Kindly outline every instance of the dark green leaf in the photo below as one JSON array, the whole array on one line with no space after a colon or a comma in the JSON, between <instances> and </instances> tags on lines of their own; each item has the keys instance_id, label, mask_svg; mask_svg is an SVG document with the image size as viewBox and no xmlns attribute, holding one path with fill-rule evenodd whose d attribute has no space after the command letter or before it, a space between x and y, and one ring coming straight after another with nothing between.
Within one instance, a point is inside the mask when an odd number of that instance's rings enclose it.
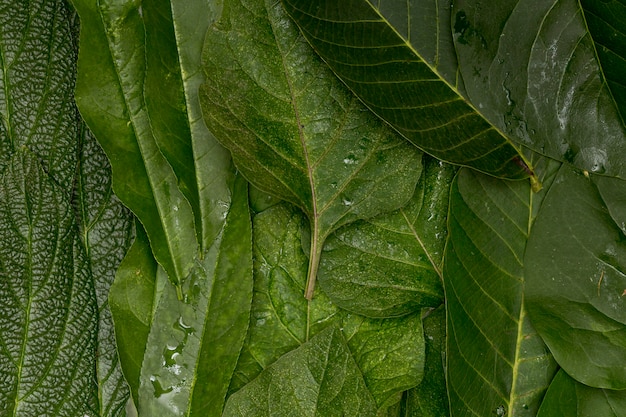
<instances>
[{"instance_id":1,"label":"dark green leaf","mask_svg":"<svg viewBox=\"0 0 626 417\"><path fill-rule=\"evenodd\" d=\"M623 156L626 152L626 128L620 115L626 105L623 94L623 75L626 65L623 29L626 25L625 5L620 1L586 1L584 14L578 1L545 2L532 0L524 1L500 1L488 7L478 0L462 0L455 2L454 31L459 60L459 68L465 83L469 99L484 110L484 114L492 123L518 143L550 157L569 162L588 171L626 178L626 167Z\"/></svg>"},{"instance_id":2,"label":"dark green leaf","mask_svg":"<svg viewBox=\"0 0 626 417\"><path fill-rule=\"evenodd\" d=\"M83 129L74 201L77 209L81 238L91 269L94 282L99 313L98 328L97 371L100 405L99 415L104 417L121 415L129 397L129 390L121 371L115 341L114 327L108 302L109 290L115 277L115 272L131 243L132 218L130 213L113 194L111 187L111 175L110 166L106 157L89 130Z\"/></svg>"},{"instance_id":3,"label":"dark green leaf","mask_svg":"<svg viewBox=\"0 0 626 417\"><path fill-rule=\"evenodd\" d=\"M278 3L270 1L229 0L218 23L207 33L204 54L207 81L201 92L204 113L207 123L218 139L232 151L236 165L253 184L301 207L310 219L311 235L309 277L305 295L310 299L313 295L313 287L322 246L327 236L339 226L401 207L412 194L421 170L420 153L406 144L381 122L374 117L340 84L309 47Z\"/></svg>"},{"instance_id":4,"label":"dark green leaf","mask_svg":"<svg viewBox=\"0 0 626 417\"><path fill-rule=\"evenodd\" d=\"M198 252L193 215L189 204L178 188L178 179L157 145L145 104L144 91L144 75L146 70L144 37L145 30L138 3L121 3L112 1L74 0L74 4L81 19L79 66L76 90L76 100L87 123L99 141L112 163L114 189L118 197L133 211L146 229L155 258L163 266L172 282L180 286L190 272Z\"/></svg>"},{"instance_id":5,"label":"dark green leaf","mask_svg":"<svg viewBox=\"0 0 626 417\"><path fill-rule=\"evenodd\" d=\"M444 270L448 327L448 386L452 416L478 415L483 416L504 413L508 416L534 416L544 393L556 368L547 348L530 324L524 304L525 273L523 260L528 237L535 211L544 193L535 194L528 183L498 180L462 168L452 186L449 217L449 240L446 248Z\"/></svg>"},{"instance_id":6,"label":"dark green leaf","mask_svg":"<svg viewBox=\"0 0 626 417\"><path fill-rule=\"evenodd\" d=\"M238 176L233 191L233 200L222 231L202 260L197 263L190 278L183 286L185 297L182 301L178 299L173 287L169 285L164 286L162 293L157 293L158 299L155 307L148 337L145 343L145 353L141 370L138 411L142 415L217 415L221 413L228 387L248 328L252 289L252 241L247 188L247 182Z\"/></svg>"},{"instance_id":7,"label":"dark green leaf","mask_svg":"<svg viewBox=\"0 0 626 417\"><path fill-rule=\"evenodd\" d=\"M449 162L469 166L497 176L509 178L525 178L531 173L518 149L498 128L484 118L481 102L468 103L463 97L462 87L458 82L456 63L450 32L450 14L452 10L449 2L427 2L418 6L408 2L371 2L367 0L354 0L338 2L329 0L284 0L287 11L298 24L307 39L344 83L375 113L390 124L414 144L430 154Z\"/></svg>"},{"instance_id":8,"label":"dark green leaf","mask_svg":"<svg viewBox=\"0 0 626 417\"><path fill-rule=\"evenodd\" d=\"M78 236L74 214L66 192L47 176L34 155L27 151L16 151L11 163L0 178L0 283L0 368L3 376L0 380L0 414L15 416L61 416L92 415L98 408L97 386L94 363L98 320L98 308L88 261Z\"/></svg>"},{"instance_id":9,"label":"dark green leaf","mask_svg":"<svg viewBox=\"0 0 626 417\"><path fill-rule=\"evenodd\" d=\"M562 370L560 370L552 382L546 393L537 417L586 417L591 416L614 417L622 417L626 416L626 391L616 391L594 388L582 384L573 379Z\"/></svg>"},{"instance_id":10,"label":"dark green leaf","mask_svg":"<svg viewBox=\"0 0 626 417\"><path fill-rule=\"evenodd\" d=\"M624 297L626 286L626 250L624 200L626 184L623 180L601 177L592 179L564 165L545 200L530 237L525 258L527 273L526 302L534 325L549 347L558 363L569 375L585 384L601 388L626 389L626 369L623 365L626 361L626 301Z\"/></svg>"},{"instance_id":11,"label":"dark green leaf","mask_svg":"<svg viewBox=\"0 0 626 417\"><path fill-rule=\"evenodd\" d=\"M366 387L361 374L339 329L332 326L317 335L297 349L283 356L260 374L258 378L231 396L224 411L224 416L272 416L287 415L310 416L376 416L376 406Z\"/></svg>"},{"instance_id":12,"label":"dark green leaf","mask_svg":"<svg viewBox=\"0 0 626 417\"><path fill-rule=\"evenodd\" d=\"M355 222L340 229L329 237L321 259L319 274L320 285L329 297L339 306L353 312L371 317L393 317L420 311L423 306L437 307L443 300L443 289L441 273L441 265L446 235L446 218L449 188L454 172L453 167L428 158L428 163L411 201L404 207L396 212L379 216L366 221Z\"/></svg>"}]
</instances>

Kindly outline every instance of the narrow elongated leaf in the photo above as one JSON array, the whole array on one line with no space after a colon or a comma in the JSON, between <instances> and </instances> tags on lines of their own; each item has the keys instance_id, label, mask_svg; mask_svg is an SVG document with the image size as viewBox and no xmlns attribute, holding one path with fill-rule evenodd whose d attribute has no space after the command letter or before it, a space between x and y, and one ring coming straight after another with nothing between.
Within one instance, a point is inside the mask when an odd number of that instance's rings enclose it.
<instances>
[{"instance_id":1,"label":"narrow elongated leaf","mask_svg":"<svg viewBox=\"0 0 626 417\"><path fill-rule=\"evenodd\" d=\"M172 286L165 286L155 307L148 337L145 343L145 353L141 369L138 410L141 415L220 415L231 378L248 328L252 289L252 243L250 217L247 202L247 182L238 176L233 191L233 200L222 231L204 257L194 269L192 275L184 287L185 299L179 301Z\"/></svg>"},{"instance_id":2,"label":"narrow elongated leaf","mask_svg":"<svg viewBox=\"0 0 626 417\"><path fill-rule=\"evenodd\" d=\"M27 151L19 150L0 178L0 228L2 235L0 242L0 297L3 301L0 307L0 369L3 376L0 380L0 414L15 416L61 416L96 415L98 401L94 362L96 345L98 315L95 292L87 259L79 239L73 211L66 192L45 174L36 157Z\"/></svg>"},{"instance_id":3,"label":"narrow elongated leaf","mask_svg":"<svg viewBox=\"0 0 626 417\"><path fill-rule=\"evenodd\" d=\"M526 301L534 326L546 342L558 363L571 376L582 383L601 388L626 389L626 371L623 364L626 359L626 312L624 295L626 287L626 261L624 197L626 193L626 184L623 180L607 178L591 179L569 167L563 166L543 205L530 238L525 258L527 273Z\"/></svg>"},{"instance_id":4,"label":"narrow elongated leaf","mask_svg":"<svg viewBox=\"0 0 626 417\"><path fill-rule=\"evenodd\" d=\"M42 160L47 171L64 189L69 190L72 186L77 162L79 125L77 121L77 113L73 98L76 58L74 31L76 27L71 10L63 0L49 1L17 2L5 0L0 3L0 174L9 162L11 156L20 146L26 146Z\"/></svg>"},{"instance_id":5,"label":"narrow elongated leaf","mask_svg":"<svg viewBox=\"0 0 626 417\"><path fill-rule=\"evenodd\" d=\"M543 342L530 323L524 303L524 288L530 288L530 283L525 283L524 252L537 205L543 193L534 194L528 183L497 180L462 168L452 186L449 217L449 239L446 249L444 271L448 327L448 386L452 416L480 415L535 416L541 399L557 367Z\"/></svg>"},{"instance_id":6,"label":"narrow elongated leaf","mask_svg":"<svg viewBox=\"0 0 626 417\"><path fill-rule=\"evenodd\" d=\"M436 307L443 301L443 288L441 272L441 264L446 236L446 217L449 189L454 173L452 166L428 158L425 170L412 199L406 206L395 212L345 226L329 237L322 256L319 273L320 285L328 296L339 306L353 312L371 317L385 317L398 316L418 311L425 306Z\"/></svg>"},{"instance_id":7,"label":"narrow elongated leaf","mask_svg":"<svg viewBox=\"0 0 626 417\"><path fill-rule=\"evenodd\" d=\"M82 242L90 264L95 287L98 311L97 373L100 405L99 412L100 417L117 416L122 413L129 397L129 390L121 371L115 341L114 328L108 301L109 290L114 279L116 270L130 245L132 236L132 218L130 213L114 195L111 188L110 165L104 153L88 130L83 129L74 201L78 214L78 223Z\"/></svg>"},{"instance_id":8,"label":"narrow elongated leaf","mask_svg":"<svg viewBox=\"0 0 626 417\"><path fill-rule=\"evenodd\" d=\"M217 1L151 0L142 2L141 8L146 30L145 46L146 52L146 81L144 90L147 110L157 143L176 174L180 189L190 203L194 213L197 237L203 251L210 246L220 231L220 223L213 218L225 217L229 204L234 172L228 152L219 145L202 120L197 87L204 81L200 60L204 36L216 13Z\"/></svg>"},{"instance_id":9,"label":"narrow elongated leaf","mask_svg":"<svg viewBox=\"0 0 626 417\"><path fill-rule=\"evenodd\" d=\"M236 391L285 354L298 347L330 325L340 326L347 341L352 355L362 373L366 384L378 407L384 407L397 400L401 392L418 384L422 376L424 356L424 343L421 322L419 314L396 319L375 320L340 311L321 291L311 302L301 296L305 284L307 260L301 245L302 224L305 220L303 214L295 207L284 203L272 207L255 216L254 221L255 289L249 334L230 391Z\"/></svg>"},{"instance_id":10,"label":"narrow elongated leaf","mask_svg":"<svg viewBox=\"0 0 626 417\"><path fill-rule=\"evenodd\" d=\"M592 416L615 417L622 417L626 416L626 391L616 391L594 388L585 385L578 382L569 376L561 369L555 377L546 393L537 417L581 417Z\"/></svg>"},{"instance_id":11,"label":"narrow elongated leaf","mask_svg":"<svg viewBox=\"0 0 626 417\"><path fill-rule=\"evenodd\" d=\"M301 207L309 218L311 225L309 280L305 292L307 298L312 298L314 281L324 240L334 229L357 219L366 218L401 207L411 197L421 169L420 153L406 144L381 122L371 115L349 92L345 91L329 70L317 58L278 3L270 1L228 0L219 22L207 33L204 54L207 82L201 90L203 109L207 123L218 139L232 151L236 165L253 184Z\"/></svg>"},{"instance_id":12,"label":"narrow elongated leaf","mask_svg":"<svg viewBox=\"0 0 626 417\"><path fill-rule=\"evenodd\" d=\"M140 382L140 373L153 314L153 302L156 294L160 294L156 286L157 264L151 252L147 235L139 223L135 222L136 230L134 242L116 272L115 280L109 289L109 303L115 326L116 343L122 369L125 378L130 388L135 404L138 404L138 393Z\"/></svg>"},{"instance_id":13,"label":"narrow elongated leaf","mask_svg":"<svg viewBox=\"0 0 626 417\"><path fill-rule=\"evenodd\" d=\"M75 0L74 4L81 18L80 48L76 94L76 100L87 123L96 136L112 163L114 189L119 198L133 211L146 229L155 258L163 267L172 281L179 286L190 272L194 259L198 254L198 245L195 233L193 215L189 204L178 188L178 180L168 162L158 148L146 109L144 94L144 75L146 70L144 36L145 30L139 8L140 4L122 3L113 1Z\"/></svg>"},{"instance_id":14,"label":"narrow elongated leaf","mask_svg":"<svg viewBox=\"0 0 626 417\"><path fill-rule=\"evenodd\" d=\"M483 106L485 114L491 122L517 142L553 158L570 162L584 170L626 178L626 166L622 156L626 151L626 128L624 121L623 73L626 68L626 51L624 47L626 16L623 1L557 1L547 2L532 0L502 1L487 7L478 0L462 0L455 3L453 28L459 59L459 66L470 100Z\"/></svg>"},{"instance_id":15,"label":"narrow elongated leaf","mask_svg":"<svg viewBox=\"0 0 626 417\"><path fill-rule=\"evenodd\" d=\"M317 335L297 349L285 355L267 369L255 380L229 398L223 416L266 416L287 415L310 416L376 416L376 406L366 387L360 372L353 359L341 333L336 327L330 327Z\"/></svg>"},{"instance_id":16,"label":"narrow elongated leaf","mask_svg":"<svg viewBox=\"0 0 626 417\"><path fill-rule=\"evenodd\" d=\"M497 176L509 178L523 178L529 176L530 170L516 146L483 116L480 103L470 104L463 98L461 85L457 81L454 53L449 26L451 7L447 2L428 2L416 7L410 2L377 2L365 0L355 0L338 2L327 0L284 0L287 11L298 24L306 38L344 83L375 113L421 149L448 162L469 166Z\"/></svg>"}]
</instances>

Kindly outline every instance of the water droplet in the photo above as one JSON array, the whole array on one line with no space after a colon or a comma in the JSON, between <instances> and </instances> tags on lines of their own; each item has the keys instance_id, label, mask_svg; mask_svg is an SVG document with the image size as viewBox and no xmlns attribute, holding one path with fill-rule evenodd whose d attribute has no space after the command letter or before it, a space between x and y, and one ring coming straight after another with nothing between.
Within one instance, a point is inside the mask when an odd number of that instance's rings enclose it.
<instances>
[{"instance_id":1,"label":"water droplet","mask_svg":"<svg viewBox=\"0 0 626 417\"><path fill-rule=\"evenodd\" d=\"M523 404L522 407L526 410L530 409L528 408L530 407L526 404Z\"/></svg>"},{"instance_id":2,"label":"water droplet","mask_svg":"<svg viewBox=\"0 0 626 417\"><path fill-rule=\"evenodd\" d=\"M150 375L150 380L153 386L155 399L156 398L158 398L165 394L169 393L173 391L173 387L163 388L157 376L153 375L151 377Z\"/></svg>"},{"instance_id":3,"label":"water droplet","mask_svg":"<svg viewBox=\"0 0 626 417\"><path fill-rule=\"evenodd\" d=\"M496 414L498 417L502 417L506 415L506 408L502 405L501 405L496 408Z\"/></svg>"},{"instance_id":4,"label":"water droplet","mask_svg":"<svg viewBox=\"0 0 626 417\"><path fill-rule=\"evenodd\" d=\"M343 163L347 165L354 165L358 163L358 159L353 155L352 154L343 159Z\"/></svg>"},{"instance_id":5,"label":"water droplet","mask_svg":"<svg viewBox=\"0 0 626 417\"><path fill-rule=\"evenodd\" d=\"M175 205L174 204L173 209L174 211L178 211L179 209L179 207Z\"/></svg>"},{"instance_id":6,"label":"water droplet","mask_svg":"<svg viewBox=\"0 0 626 417\"><path fill-rule=\"evenodd\" d=\"M342 200L342 204L347 207L349 207L353 205L353 201L349 200L351 199L343 198Z\"/></svg>"},{"instance_id":7,"label":"water droplet","mask_svg":"<svg viewBox=\"0 0 626 417\"><path fill-rule=\"evenodd\" d=\"M331 188L336 189L337 187L337 182L334 182L330 183Z\"/></svg>"},{"instance_id":8,"label":"water droplet","mask_svg":"<svg viewBox=\"0 0 626 417\"><path fill-rule=\"evenodd\" d=\"M163 351L163 359L164 357L163 365L167 367L171 367L176 365L176 359L182 352L182 347L184 347L180 344L174 347L169 345L166 346Z\"/></svg>"}]
</instances>

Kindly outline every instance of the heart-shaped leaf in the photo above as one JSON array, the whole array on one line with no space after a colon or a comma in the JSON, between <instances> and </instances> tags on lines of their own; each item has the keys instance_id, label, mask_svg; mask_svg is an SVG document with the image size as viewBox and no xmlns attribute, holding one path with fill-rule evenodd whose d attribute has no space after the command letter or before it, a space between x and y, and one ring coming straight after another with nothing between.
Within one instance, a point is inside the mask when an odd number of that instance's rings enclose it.
<instances>
[{"instance_id":1,"label":"heart-shaped leaf","mask_svg":"<svg viewBox=\"0 0 626 417\"><path fill-rule=\"evenodd\" d=\"M336 79L305 42L279 3L268 1L230 0L225 2L221 18L207 34L204 55L207 83L203 85L201 93L205 120L214 134L232 153L236 164L248 180L260 188L295 204L303 209L311 223L309 279L305 292L307 298L312 298L316 273L323 244L327 236L339 226L401 207L412 195L421 170L421 154L403 141L386 126L367 111Z\"/></svg>"}]
</instances>

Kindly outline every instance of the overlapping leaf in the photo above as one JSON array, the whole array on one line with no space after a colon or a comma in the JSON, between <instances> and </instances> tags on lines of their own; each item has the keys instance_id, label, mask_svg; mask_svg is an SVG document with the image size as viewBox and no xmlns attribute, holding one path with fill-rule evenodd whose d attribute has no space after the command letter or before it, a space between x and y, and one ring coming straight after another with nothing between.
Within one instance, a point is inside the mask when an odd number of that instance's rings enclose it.
<instances>
[{"instance_id":1,"label":"overlapping leaf","mask_svg":"<svg viewBox=\"0 0 626 417\"><path fill-rule=\"evenodd\" d=\"M415 312L426 306L435 307L443 301L443 288L441 272L443 249L447 235L446 228L449 187L455 170L451 166L429 158L412 200L404 207L396 212L348 225L340 229L329 238L324 250L319 271L320 284L328 296L339 306L353 312L371 317L392 317Z\"/></svg>"},{"instance_id":2,"label":"overlapping leaf","mask_svg":"<svg viewBox=\"0 0 626 417\"><path fill-rule=\"evenodd\" d=\"M482 415L535 416L542 396L557 368L547 348L530 323L524 302L524 289L530 288L530 284L525 282L524 255L528 237L532 224L538 202L543 194L534 194L529 184L522 182L499 181L463 168L459 173L452 187L449 217L449 239L446 249L444 271L448 327L447 378L452 416Z\"/></svg>"},{"instance_id":3,"label":"overlapping leaf","mask_svg":"<svg viewBox=\"0 0 626 417\"><path fill-rule=\"evenodd\" d=\"M626 262L624 197L626 193L626 184L623 180L604 177L591 179L569 167L564 166L545 200L530 237L525 258L527 273L527 306L535 327L547 344L561 367L571 376L582 383L601 388L626 389L626 374L623 364L626 359L626 313L624 296L626 288Z\"/></svg>"},{"instance_id":4,"label":"overlapping leaf","mask_svg":"<svg viewBox=\"0 0 626 417\"><path fill-rule=\"evenodd\" d=\"M459 68L465 83L469 99L481 108L492 123L517 142L553 158L570 162L583 170L626 178L626 166L622 156L626 151L626 127L624 123L624 110L626 106L623 77L626 66L625 34L626 10L622 1L568 1L548 2L529 0L498 2L488 7L476 0L455 1L453 28L459 59Z\"/></svg>"},{"instance_id":5,"label":"overlapping leaf","mask_svg":"<svg viewBox=\"0 0 626 417\"><path fill-rule=\"evenodd\" d=\"M481 103L470 104L464 99L457 75L456 59L449 26L451 9L448 2L431 2L418 6L405 2L371 2L367 0L355 0L339 2L324 0L285 0L284 3L289 14L299 25L307 39L333 70L371 110L391 125L417 146L436 157L452 163L466 165L497 176L511 178L523 178L531 174L516 146L493 125L483 117Z\"/></svg>"},{"instance_id":6,"label":"overlapping leaf","mask_svg":"<svg viewBox=\"0 0 626 417\"><path fill-rule=\"evenodd\" d=\"M3 376L0 380L0 413L4 415L23 416L62 416L91 415L98 407L97 387L94 362L97 336L98 308L89 264L78 234L73 211L66 191L47 176L34 155L27 151L18 150L0 178L0 228L2 235L0 242L0 297L3 301L0 308L0 369Z\"/></svg>"},{"instance_id":7,"label":"overlapping leaf","mask_svg":"<svg viewBox=\"0 0 626 417\"><path fill-rule=\"evenodd\" d=\"M218 139L231 150L236 164L253 184L301 207L311 222L310 266L306 297L311 299L320 254L324 240L337 227L360 218L366 218L401 207L412 194L421 169L420 153L406 144L381 122L374 117L338 82L305 42L279 3L267 1L232 0L225 3L221 19L207 34L204 53L207 81L202 90L205 119Z\"/></svg>"}]
</instances>

